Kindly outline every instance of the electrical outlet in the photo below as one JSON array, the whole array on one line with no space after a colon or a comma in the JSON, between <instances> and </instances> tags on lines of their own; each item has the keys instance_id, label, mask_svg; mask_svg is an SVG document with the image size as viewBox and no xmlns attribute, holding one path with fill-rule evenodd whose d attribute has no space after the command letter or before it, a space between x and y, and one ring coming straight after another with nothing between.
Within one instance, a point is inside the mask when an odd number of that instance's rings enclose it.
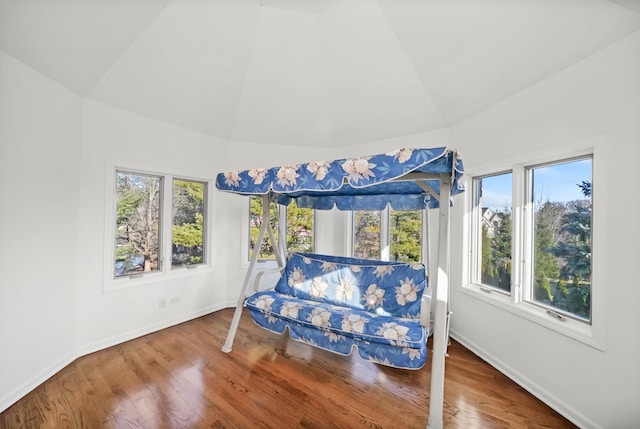
<instances>
[{"instance_id":1,"label":"electrical outlet","mask_svg":"<svg viewBox=\"0 0 640 429\"><path fill-rule=\"evenodd\" d=\"M164 298L160 298L158 304L160 309L161 308L165 308L166 306L166 299Z\"/></svg>"},{"instance_id":2,"label":"electrical outlet","mask_svg":"<svg viewBox=\"0 0 640 429\"><path fill-rule=\"evenodd\" d=\"M180 300L180 296L175 296L171 298L170 303L173 304L178 303Z\"/></svg>"}]
</instances>

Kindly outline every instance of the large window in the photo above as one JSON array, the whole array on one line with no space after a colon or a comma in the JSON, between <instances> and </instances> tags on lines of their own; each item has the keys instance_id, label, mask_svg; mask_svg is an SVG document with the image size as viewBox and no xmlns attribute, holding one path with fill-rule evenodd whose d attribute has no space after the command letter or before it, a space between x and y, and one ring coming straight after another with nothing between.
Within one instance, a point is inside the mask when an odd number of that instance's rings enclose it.
<instances>
[{"instance_id":1,"label":"large window","mask_svg":"<svg viewBox=\"0 0 640 429\"><path fill-rule=\"evenodd\" d=\"M565 315L569 315L589 322L591 314L591 244L592 204L591 196L592 174L592 162L590 158L527 167L528 194L529 216L524 220L531 225L528 247L525 252L531 262L528 266L530 289L526 299Z\"/></svg>"},{"instance_id":2,"label":"large window","mask_svg":"<svg viewBox=\"0 0 640 429\"><path fill-rule=\"evenodd\" d=\"M205 231L204 226L207 184L203 182L178 179L174 179L173 184L172 202L173 214L172 239L172 268L189 267L200 264L204 261L204 255Z\"/></svg>"},{"instance_id":3,"label":"large window","mask_svg":"<svg viewBox=\"0 0 640 429\"><path fill-rule=\"evenodd\" d=\"M113 256L113 278L139 277L147 273L162 272L166 269L190 268L204 263L206 251L205 240L207 182L172 177L168 175L142 173L130 171L116 170L116 183L115 244ZM165 215L168 211L171 221L165 224ZM171 260L170 264L162 263Z\"/></svg>"},{"instance_id":4,"label":"large window","mask_svg":"<svg viewBox=\"0 0 640 429\"><path fill-rule=\"evenodd\" d=\"M591 323L592 317L591 286L592 258L592 154L535 164L514 166L513 170L474 177L472 182L473 216L471 248L473 257L470 264L471 282L479 286L485 292L495 291L508 296L512 305L531 304L557 320Z\"/></svg>"},{"instance_id":5,"label":"large window","mask_svg":"<svg viewBox=\"0 0 640 429\"><path fill-rule=\"evenodd\" d=\"M390 250L389 259L393 261L410 262L420 262L422 253L423 215L423 211L400 211L390 210Z\"/></svg>"},{"instance_id":6,"label":"large window","mask_svg":"<svg viewBox=\"0 0 640 429\"><path fill-rule=\"evenodd\" d=\"M117 171L116 186L117 191L115 256L114 277L126 276L138 273L156 271L161 269L160 229L161 213L162 186L163 182L162 177Z\"/></svg>"},{"instance_id":7,"label":"large window","mask_svg":"<svg viewBox=\"0 0 640 429\"><path fill-rule=\"evenodd\" d=\"M477 258L475 265L475 281L482 284L506 293L511 293L512 255L512 173L508 172L474 178L473 198L478 209L477 230Z\"/></svg>"},{"instance_id":8,"label":"large window","mask_svg":"<svg viewBox=\"0 0 640 429\"><path fill-rule=\"evenodd\" d=\"M352 211L352 256L367 259L377 259L408 262L421 262L422 251L423 219L423 211L398 211L388 208L381 211Z\"/></svg>"},{"instance_id":9,"label":"large window","mask_svg":"<svg viewBox=\"0 0 640 429\"><path fill-rule=\"evenodd\" d=\"M293 200L286 208L286 219L287 241L287 246L288 252L313 252L314 248L314 210L306 208L299 208Z\"/></svg>"},{"instance_id":10,"label":"large window","mask_svg":"<svg viewBox=\"0 0 640 429\"><path fill-rule=\"evenodd\" d=\"M354 257L368 259L380 259L381 255L381 212L377 211L353 211L353 239L352 254Z\"/></svg>"},{"instance_id":11,"label":"large window","mask_svg":"<svg viewBox=\"0 0 640 429\"><path fill-rule=\"evenodd\" d=\"M286 239L288 252L313 252L314 246L314 209L299 208L293 200L289 205L285 207L272 202L270 209L270 221L274 229L274 234L277 240L280 232L279 224L280 212L284 210L286 222ZM256 246L260 228L264 220L262 212L262 199L257 196L251 196L249 200L250 205L249 228L249 248L248 259L252 259ZM258 260L262 261L271 260L275 260L274 248L267 234L265 233Z\"/></svg>"}]
</instances>

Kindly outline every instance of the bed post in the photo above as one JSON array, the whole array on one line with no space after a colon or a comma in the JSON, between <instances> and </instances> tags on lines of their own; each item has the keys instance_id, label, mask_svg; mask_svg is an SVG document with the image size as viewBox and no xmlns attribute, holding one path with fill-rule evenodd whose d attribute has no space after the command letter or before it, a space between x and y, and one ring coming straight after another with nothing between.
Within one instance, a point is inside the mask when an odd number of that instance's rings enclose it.
<instances>
[{"instance_id":1,"label":"bed post","mask_svg":"<svg viewBox=\"0 0 640 429\"><path fill-rule=\"evenodd\" d=\"M223 352L227 353L231 352L234 338L238 327L244 304L245 297L249 282L262 247L265 232L269 229L271 239L273 239L273 234L270 223L270 208L271 198L269 193L262 196L262 223L259 232L255 249L239 296L232 321L225 343L222 348ZM274 248L277 246L273 243Z\"/></svg>"},{"instance_id":2,"label":"bed post","mask_svg":"<svg viewBox=\"0 0 640 429\"><path fill-rule=\"evenodd\" d=\"M450 213L451 178L449 174L441 176L440 180L439 229L438 238L437 273L430 272L430 279L434 279L435 316L433 338L433 353L432 362L429 412L427 429L442 429L443 421L445 357L447 345L448 307L448 297L449 257Z\"/></svg>"}]
</instances>

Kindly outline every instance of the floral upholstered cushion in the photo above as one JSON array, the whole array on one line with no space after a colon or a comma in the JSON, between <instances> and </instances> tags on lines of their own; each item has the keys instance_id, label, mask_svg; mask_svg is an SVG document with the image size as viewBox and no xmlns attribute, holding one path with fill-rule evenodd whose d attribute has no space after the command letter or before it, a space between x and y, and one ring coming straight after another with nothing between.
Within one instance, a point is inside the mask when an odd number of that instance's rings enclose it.
<instances>
[{"instance_id":1,"label":"floral upholstered cushion","mask_svg":"<svg viewBox=\"0 0 640 429\"><path fill-rule=\"evenodd\" d=\"M407 369L418 369L425 365L427 328L421 326L418 319L408 319L389 316L381 316L366 311L309 300L291 297L275 291L264 291L255 294L247 300L246 305L257 324L273 332L282 333L288 328L291 336L294 340L303 342L338 354L349 355L355 345L362 358L384 365Z\"/></svg>"},{"instance_id":2,"label":"floral upholstered cushion","mask_svg":"<svg viewBox=\"0 0 640 429\"><path fill-rule=\"evenodd\" d=\"M246 305L256 323L272 332L283 333L288 328L292 338L339 354L349 355L355 345L360 355L365 359L389 366L410 369L417 369L423 366L426 360L426 348L427 328L420 324L421 299L426 286L425 268L423 264L410 264L399 262L390 262L302 253L292 253L274 290L258 292L247 299Z\"/></svg>"},{"instance_id":3,"label":"floral upholstered cushion","mask_svg":"<svg viewBox=\"0 0 640 429\"><path fill-rule=\"evenodd\" d=\"M324 302L340 306L363 310L376 314L406 318L419 318L422 294L426 286L425 268L423 264L410 264L399 262L380 261L301 253L292 253L289 258L283 274L275 288L280 293L308 300Z\"/></svg>"},{"instance_id":4,"label":"floral upholstered cushion","mask_svg":"<svg viewBox=\"0 0 640 429\"><path fill-rule=\"evenodd\" d=\"M364 341L402 347L417 348L424 342L426 333L418 319L399 318L391 316L385 316L363 311L354 311L350 307L337 306L316 301L293 298L274 291L264 291L254 295L245 303L249 309L260 312L264 317L264 326L273 331L284 332L284 324L278 322L285 321L294 322L330 332L334 337L345 336Z\"/></svg>"}]
</instances>

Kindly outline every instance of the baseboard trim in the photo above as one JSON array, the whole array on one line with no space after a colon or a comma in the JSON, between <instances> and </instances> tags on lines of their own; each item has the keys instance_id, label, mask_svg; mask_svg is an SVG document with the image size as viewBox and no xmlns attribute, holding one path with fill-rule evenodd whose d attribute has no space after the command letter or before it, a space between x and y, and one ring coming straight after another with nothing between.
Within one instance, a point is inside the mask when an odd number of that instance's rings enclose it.
<instances>
[{"instance_id":1,"label":"baseboard trim","mask_svg":"<svg viewBox=\"0 0 640 429\"><path fill-rule=\"evenodd\" d=\"M32 377L26 382L2 398L0 398L0 412L4 411L54 375L70 364L77 358L73 352L68 354L38 374Z\"/></svg>"},{"instance_id":2,"label":"baseboard trim","mask_svg":"<svg viewBox=\"0 0 640 429\"><path fill-rule=\"evenodd\" d=\"M77 351L77 358L129 341L160 330L165 329L214 312L219 310L225 308L225 304L202 308L194 312L182 315L134 330L103 340L80 347Z\"/></svg>"},{"instance_id":3,"label":"baseboard trim","mask_svg":"<svg viewBox=\"0 0 640 429\"><path fill-rule=\"evenodd\" d=\"M449 335L454 339L516 383L557 412L579 427L585 429L603 429L603 428L573 408L568 405L545 389L490 353L468 338L456 331L452 329Z\"/></svg>"},{"instance_id":4,"label":"baseboard trim","mask_svg":"<svg viewBox=\"0 0 640 429\"><path fill-rule=\"evenodd\" d=\"M81 357L140 337L209 314L228 307L225 303L220 305L211 306L198 310L194 312L182 315L121 334L108 339L92 343L78 348L57 361L45 370L34 376L11 392L0 399L0 412L3 412L47 380L73 362L77 359Z\"/></svg>"}]
</instances>

